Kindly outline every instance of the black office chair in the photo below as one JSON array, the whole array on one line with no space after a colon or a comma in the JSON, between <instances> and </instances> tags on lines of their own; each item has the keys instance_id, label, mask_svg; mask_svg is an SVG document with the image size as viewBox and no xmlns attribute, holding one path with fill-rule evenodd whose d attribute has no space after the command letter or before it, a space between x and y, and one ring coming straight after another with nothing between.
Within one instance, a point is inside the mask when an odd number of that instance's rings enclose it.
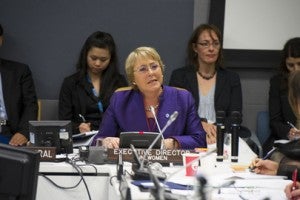
<instances>
[{"instance_id":1,"label":"black office chair","mask_svg":"<svg viewBox=\"0 0 300 200\"><path fill-rule=\"evenodd\" d=\"M260 157L263 157L263 146L269 137L271 133L269 125L269 112L267 111L260 111L257 113L256 124L256 130L251 132L251 137L246 139L247 144L248 144L253 151Z\"/></svg>"}]
</instances>

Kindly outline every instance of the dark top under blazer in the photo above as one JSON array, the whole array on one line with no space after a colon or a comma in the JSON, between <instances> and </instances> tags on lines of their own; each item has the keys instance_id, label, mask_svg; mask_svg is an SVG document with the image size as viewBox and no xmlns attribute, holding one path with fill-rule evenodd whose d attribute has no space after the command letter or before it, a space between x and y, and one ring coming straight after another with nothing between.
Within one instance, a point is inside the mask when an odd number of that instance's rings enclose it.
<instances>
[{"instance_id":1,"label":"dark top under blazer","mask_svg":"<svg viewBox=\"0 0 300 200\"><path fill-rule=\"evenodd\" d=\"M94 95L92 90L93 86L85 77L80 78L78 71L77 73L65 78L62 85L60 92L59 99L59 120L72 120L73 134L80 133L78 128L82 120L79 116L80 114L86 117L87 122L91 123L91 130L99 130L99 125L102 119L102 114L98 108L98 104L99 98ZM127 82L124 76L120 75L115 77L111 84L113 84L117 87L115 89L119 87L127 86ZM103 108L104 112L108 106L109 101L104 103L102 99ZM110 97L112 95L114 91L111 91Z\"/></svg>"},{"instance_id":2,"label":"dark top under blazer","mask_svg":"<svg viewBox=\"0 0 300 200\"><path fill-rule=\"evenodd\" d=\"M288 90L287 86L283 87L281 86L284 81L285 83L285 81L282 75L275 75L270 79L269 100L269 112L270 118L271 136L273 140L284 139L288 139L287 137L288 133L291 128L287 123L287 121L288 121L294 124L296 123L296 117L293 112L288 100Z\"/></svg>"},{"instance_id":3,"label":"dark top under blazer","mask_svg":"<svg viewBox=\"0 0 300 200\"><path fill-rule=\"evenodd\" d=\"M0 69L2 81L3 94L9 125L3 128L3 135L11 136L17 132L19 132L25 136L29 140L28 125L28 120L37 120L38 109L37 98L34 83L31 72L28 66L24 64L7 60L0 59Z\"/></svg>"},{"instance_id":4,"label":"dark top under blazer","mask_svg":"<svg viewBox=\"0 0 300 200\"><path fill-rule=\"evenodd\" d=\"M228 70L220 68L218 68L216 76L216 82L214 98L215 111L226 111L226 118L225 122L227 126L225 127L229 127L230 120L229 119L230 113L233 111L238 111L242 114L242 95L241 84L240 79L238 74ZM185 66L187 67L180 68L173 71L171 76L169 85L172 86L184 88L191 92L195 100L196 105L198 111L199 103L199 91L197 78L197 74L193 66Z\"/></svg>"}]
</instances>

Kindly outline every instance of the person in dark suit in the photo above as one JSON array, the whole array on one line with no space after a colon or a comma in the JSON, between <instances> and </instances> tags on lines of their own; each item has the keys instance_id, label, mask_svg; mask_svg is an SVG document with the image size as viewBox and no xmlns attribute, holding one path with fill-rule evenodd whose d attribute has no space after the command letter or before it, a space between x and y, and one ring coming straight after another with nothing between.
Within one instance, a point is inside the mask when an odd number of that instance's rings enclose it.
<instances>
[{"instance_id":1,"label":"person in dark suit","mask_svg":"<svg viewBox=\"0 0 300 200\"><path fill-rule=\"evenodd\" d=\"M132 131L147 132L160 132L159 129L166 125L172 114L177 110L178 116L174 122L163 133L164 138L163 142L165 149L193 149L199 147L206 147L205 133L201 125L200 119L196 112L194 99L190 93L186 90L163 85L163 74L164 66L159 54L153 47L139 47L130 53L126 60L126 74L131 86L118 89L113 95L109 106L105 113L97 135L94 138L93 144L102 140L102 146L109 148L119 148L119 138L120 132L128 132ZM157 119L158 126L155 121L155 115Z\"/></svg>"},{"instance_id":2,"label":"person in dark suit","mask_svg":"<svg viewBox=\"0 0 300 200\"><path fill-rule=\"evenodd\" d=\"M1 129L0 140L3 143L8 143L11 145L16 146L25 145L28 141L29 138L28 123L29 120L37 120L38 111L38 107L37 100L34 83L31 72L28 66L24 64L0 58L0 125ZM0 46L2 45L3 39L3 29L0 23Z\"/></svg>"},{"instance_id":3,"label":"person in dark suit","mask_svg":"<svg viewBox=\"0 0 300 200\"><path fill-rule=\"evenodd\" d=\"M300 146L300 139L294 136L300 132L296 130L295 135L289 136L291 137L293 136L292 142L282 145L277 148L277 152L281 153L282 155L280 160L274 160L273 157L267 160L259 159L257 158L253 160L250 166L255 173L259 174L278 175L282 175L286 176L290 179L292 179L294 170L296 169L300 171L300 156L299 152ZM289 73L287 84L287 93L285 96L295 117L296 117L296 121L300 120L300 70L294 70ZM300 185L299 181L298 181L295 188L292 189L293 183L286 185L285 192L288 199L300 199ZM297 173L297 180L300 179L300 173ZM292 52L293 48L290 46L288 51ZM290 64L291 59L286 61ZM296 63L300 64L300 60ZM290 40L295 42L295 39ZM299 129L300 127L296 127Z\"/></svg>"},{"instance_id":4,"label":"person in dark suit","mask_svg":"<svg viewBox=\"0 0 300 200\"><path fill-rule=\"evenodd\" d=\"M264 152L268 152L273 146L274 140L285 139L293 139L300 136L300 132L296 129L290 126L287 122L289 122L296 126L300 130L300 121L298 121L292 109L288 100L288 79L291 73L297 70L300 70L300 37L290 39L286 42L282 51L282 57L279 69L280 69L279 73L275 75L270 79L269 98L269 109L270 121L271 135L263 146Z\"/></svg>"},{"instance_id":5,"label":"person in dark suit","mask_svg":"<svg viewBox=\"0 0 300 200\"><path fill-rule=\"evenodd\" d=\"M222 67L222 39L220 31L215 25L204 24L197 27L192 34L188 43L187 51L188 61L188 65L184 67L174 70L171 75L169 85L172 86L184 88L191 92L196 102L197 109L198 113L202 120L202 124L207 134L207 142L208 144L216 142L216 125L214 124L216 121L216 111L225 111L226 116L225 123L227 130L230 124L229 118L232 111L237 111L242 112L242 96L241 83L238 74L227 70Z\"/></svg>"},{"instance_id":6,"label":"person in dark suit","mask_svg":"<svg viewBox=\"0 0 300 200\"><path fill-rule=\"evenodd\" d=\"M102 120L102 115L108 106L110 98L115 90L120 87L127 86L127 82L124 76L119 73L117 58L116 46L112 36L108 33L99 31L96 31L89 36L82 47L77 64L77 72L72 75L65 78L61 87L59 98L59 119L64 120L71 120L73 127L73 134L94 130L98 130L100 121Z\"/></svg>"}]
</instances>

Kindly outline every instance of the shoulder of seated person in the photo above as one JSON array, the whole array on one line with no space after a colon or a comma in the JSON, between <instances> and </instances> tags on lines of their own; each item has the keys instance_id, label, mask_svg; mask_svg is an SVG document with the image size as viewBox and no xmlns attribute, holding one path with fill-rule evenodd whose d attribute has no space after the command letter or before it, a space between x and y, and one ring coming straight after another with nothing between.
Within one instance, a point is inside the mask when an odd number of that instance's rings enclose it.
<instances>
[{"instance_id":1,"label":"shoulder of seated person","mask_svg":"<svg viewBox=\"0 0 300 200\"><path fill-rule=\"evenodd\" d=\"M171 87L178 90L183 91L188 91L184 88L179 87L169 86Z\"/></svg>"},{"instance_id":2,"label":"shoulder of seated person","mask_svg":"<svg viewBox=\"0 0 300 200\"><path fill-rule=\"evenodd\" d=\"M123 87L116 89L116 91L114 92L127 91L134 89L130 86L126 86L128 87Z\"/></svg>"}]
</instances>

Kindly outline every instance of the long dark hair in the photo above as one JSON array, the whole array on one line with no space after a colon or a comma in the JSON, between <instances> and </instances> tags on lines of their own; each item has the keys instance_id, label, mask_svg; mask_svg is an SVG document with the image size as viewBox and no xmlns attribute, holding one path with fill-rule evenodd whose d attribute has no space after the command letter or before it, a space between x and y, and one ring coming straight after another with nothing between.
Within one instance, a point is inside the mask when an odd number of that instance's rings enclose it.
<instances>
[{"instance_id":1,"label":"long dark hair","mask_svg":"<svg viewBox=\"0 0 300 200\"><path fill-rule=\"evenodd\" d=\"M0 23L0 36L4 35L3 34L3 29Z\"/></svg>"},{"instance_id":2,"label":"long dark hair","mask_svg":"<svg viewBox=\"0 0 300 200\"><path fill-rule=\"evenodd\" d=\"M291 75L289 79L289 88L288 99L294 113L297 118L299 118L300 116L300 114L298 110L298 106L300 102L300 71L294 71Z\"/></svg>"},{"instance_id":3,"label":"long dark hair","mask_svg":"<svg viewBox=\"0 0 300 200\"><path fill-rule=\"evenodd\" d=\"M222 46L223 42L221 33L220 31L215 25L211 24L201 24L203 25L199 25L193 32L189 40L187 48L187 64L194 65L198 70L198 58L196 54L195 56L194 47L193 49L194 44L196 44L200 34L205 31L209 31L210 35L211 35L213 31L217 36L219 40L220 44L220 48L218 58L216 62L216 67L218 67L222 66L223 58Z\"/></svg>"},{"instance_id":4,"label":"long dark hair","mask_svg":"<svg viewBox=\"0 0 300 200\"><path fill-rule=\"evenodd\" d=\"M109 66L101 73L101 79L100 98L103 100L104 104L108 104L110 97L116 88L124 86L124 80L120 80L121 74L120 76L118 65L118 60L117 56L116 47L113 37L109 33L98 31L96 31L87 38L81 50L79 58L76 67L79 72L80 79L85 78L87 72L88 66L87 59L87 55L90 49L94 47L106 49L109 51L111 56Z\"/></svg>"},{"instance_id":5,"label":"long dark hair","mask_svg":"<svg viewBox=\"0 0 300 200\"><path fill-rule=\"evenodd\" d=\"M282 76L281 89L285 90L288 86L288 81L289 71L286 65L286 59L289 57L300 58L300 37L295 37L297 38L292 38L287 41L284 46L284 47L281 52L281 59L280 63L279 70Z\"/></svg>"}]
</instances>

